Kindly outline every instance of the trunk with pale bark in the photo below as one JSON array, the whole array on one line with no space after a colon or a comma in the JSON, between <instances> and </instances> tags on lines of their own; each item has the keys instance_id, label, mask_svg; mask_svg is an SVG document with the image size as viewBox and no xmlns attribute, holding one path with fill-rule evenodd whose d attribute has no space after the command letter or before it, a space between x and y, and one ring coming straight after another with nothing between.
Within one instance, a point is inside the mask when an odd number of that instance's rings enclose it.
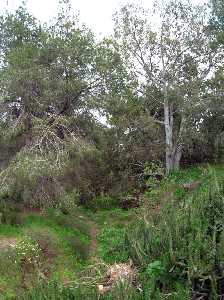
<instances>
[{"instance_id":1,"label":"trunk with pale bark","mask_svg":"<svg viewBox=\"0 0 224 300\"><path fill-rule=\"evenodd\" d=\"M174 144L173 120L173 112L172 105L170 105L165 99L164 106L164 120L165 130L166 150L166 172L167 174L171 173L174 169L178 169L180 167L180 163L182 154L182 135L184 126L183 117L182 119L179 131L178 138L177 136L176 141Z\"/></svg>"},{"instance_id":2,"label":"trunk with pale bark","mask_svg":"<svg viewBox=\"0 0 224 300\"><path fill-rule=\"evenodd\" d=\"M174 169L179 169L180 165L180 163L182 155L182 145L175 146L171 147L171 146L166 144L166 172L167 174L171 173Z\"/></svg>"}]
</instances>

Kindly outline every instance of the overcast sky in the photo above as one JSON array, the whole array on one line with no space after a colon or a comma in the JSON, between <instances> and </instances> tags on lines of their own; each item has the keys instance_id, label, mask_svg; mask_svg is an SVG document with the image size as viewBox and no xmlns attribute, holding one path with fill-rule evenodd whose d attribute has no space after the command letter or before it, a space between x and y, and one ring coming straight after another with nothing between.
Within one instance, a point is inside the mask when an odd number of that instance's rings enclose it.
<instances>
[{"instance_id":1,"label":"overcast sky","mask_svg":"<svg viewBox=\"0 0 224 300\"><path fill-rule=\"evenodd\" d=\"M130 1L127 0L72 0L72 4L74 9L80 12L80 20L91 28L92 28L95 33L105 35L112 33L113 24L112 20L112 16L115 11L119 8L120 4L124 4ZM40 20L44 22L56 15L58 4L58 0L26 0L28 10ZM22 0L0 0L0 9L4 9L6 7L11 10L16 9L22 2ZM129 2L139 3L143 5L144 7L148 7L152 4L153 0L133 0ZM207 0L192 0L193 3L201 3Z\"/></svg>"}]
</instances>

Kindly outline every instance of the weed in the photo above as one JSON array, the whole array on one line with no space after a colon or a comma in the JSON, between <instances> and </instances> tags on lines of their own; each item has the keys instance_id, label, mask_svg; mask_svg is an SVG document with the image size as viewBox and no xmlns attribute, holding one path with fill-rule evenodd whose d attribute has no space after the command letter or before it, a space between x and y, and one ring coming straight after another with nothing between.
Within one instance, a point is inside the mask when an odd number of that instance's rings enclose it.
<instances>
[{"instance_id":1,"label":"weed","mask_svg":"<svg viewBox=\"0 0 224 300\"><path fill-rule=\"evenodd\" d=\"M125 229L123 228L109 227L105 226L102 231L99 237L100 247L100 255L105 262L108 263L122 262L127 260L128 258L128 252L126 248L125 247Z\"/></svg>"}]
</instances>

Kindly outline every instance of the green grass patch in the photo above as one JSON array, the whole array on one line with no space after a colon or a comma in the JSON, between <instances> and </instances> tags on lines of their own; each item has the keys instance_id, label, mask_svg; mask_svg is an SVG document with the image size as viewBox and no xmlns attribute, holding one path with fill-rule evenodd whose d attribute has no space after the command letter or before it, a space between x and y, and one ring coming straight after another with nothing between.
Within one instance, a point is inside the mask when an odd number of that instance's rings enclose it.
<instances>
[{"instance_id":1,"label":"green grass patch","mask_svg":"<svg viewBox=\"0 0 224 300\"><path fill-rule=\"evenodd\" d=\"M5 224L1 224L0 227L0 238L1 236L14 237L19 236L21 233L21 228L17 226L9 225Z\"/></svg>"},{"instance_id":2,"label":"green grass patch","mask_svg":"<svg viewBox=\"0 0 224 300\"><path fill-rule=\"evenodd\" d=\"M27 286L32 287L34 283L43 277L48 280L57 280L61 282L69 280L75 280L79 276L79 272L84 269L89 259L89 249L90 243L89 226L83 219L78 217L79 213L64 215L56 210L40 215L31 213L25 214L22 225L0 225L0 238L18 237L22 242L27 236L32 238L38 244L41 249L41 262L39 263L38 270L34 271L27 270L28 275L25 280ZM0 254L0 299L14 299L16 295L22 295L24 285L22 275L24 271L21 266L13 262L13 256L9 256L13 250L10 249ZM34 281L34 275L37 276Z\"/></svg>"}]
</instances>

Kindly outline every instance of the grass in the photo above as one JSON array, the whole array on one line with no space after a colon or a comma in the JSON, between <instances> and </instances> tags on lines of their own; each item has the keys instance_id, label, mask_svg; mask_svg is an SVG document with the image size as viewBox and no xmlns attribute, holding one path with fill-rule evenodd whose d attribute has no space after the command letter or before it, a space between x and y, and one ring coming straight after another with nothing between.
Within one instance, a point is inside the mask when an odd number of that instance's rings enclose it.
<instances>
[{"instance_id":1,"label":"grass","mask_svg":"<svg viewBox=\"0 0 224 300\"><path fill-rule=\"evenodd\" d=\"M98 214L89 213L91 218L100 226L104 226L108 225L109 226L122 227L128 224L133 220L135 219L135 215L136 215L138 211L137 209L125 210L118 208L115 209L106 211L100 211L96 213Z\"/></svg>"},{"instance_id":2,"label":"grass","mask_svg":"<svg viewBox=\"0 0 224 300\"><path fill-rule=\"evenodd\" d=\"M11 225L0 225L0 237L14 237L23 240L25 236L31 236L35 239L39 238L41 243L51 240L51 244L48 245L48 252L42 264L46 270L47 276L49 280L67 281L76 279L79 273L85 266L88 260L90 240L88 223L84 227L84 222L79 220L77 214L65 217L59 213L56 217L53 213L48 212L44 215L30 214L25 215L23 224L19 226ZM13 299L17 294L21 294L21 266L16 265L11 261L7 255L9 253L4 253L0 255L1 264L0 275L0 299Z\"/></svg>"},{"instance_id":3,"label":"grass","mask_svg":"<svg viewBox=\"0 0 224 300\"><path fill-rule=\"evenodd\" d=\"M217 273L216 265L222 266L224 259L224 234L222 228L224 212L222 186L224 170L223 166L218 165L211 170L205 166L181 170L162 180L160 186L146 193L143 206L137 209L126 210L118 209L92 211L87 209L78 208L66 215L57 210L48 210L43 215L29 213L25 214L22 224L16 225L0 225L0 238L17 238L21 240L26 236L30 236L39 243L44 250L40 264L41 275L31 273L27 281L29 291L24 294L24 289L21 285L22 279L22 273L21 266L12 264L12 259L5 253L0 254L0 299L20 299L25 300L56 299L100 299L97 290L90 284L92 276L89 280L89 285L82 285L82 276L89 276L88 270L93 267L93 253L90 253L93 226L98 227L97 251L94 255L97 260L109 264L131 260L138 266L140 290L129 286L120 286L100 298L107 300L111 299L138 300L155 299L190 300L193 292L204 292L202 287L206 287L209 291L209 299L217 299L219 282L216 277L222 277L222 273ZM183 185L196 182L201 182L200 186L193 190L186 190ZM80 289L71 282L80 282Z\"/></svg>"},{"instance_id":4,"label":"grass","mask_svg":"<svg viewBox=\"0 0 224 300\"><path fill-rule=\"evenodd\" d=\"M47 285L41 285L37 288L33 290L22 298L21 300L37 300L41 299L58 300L67 300L71 299L84 300L82 299L89 300L96 300L100 299L105 300L134 300L132 299L141 300L145 300L149 298L147 298L129 286L119 286L111 292L104 295L99 295L99 294L96 288L87 288L89 287L75 288L71 287L67 288L63 288L58 284L54 282Z\"/></svg>"},{"instance_id":5,"label":"grass","mask_svg":"<svg viewBox=\"0 0 224 300\"><path fill-rule=\"evenodd\" d=\"M21 233L21 229L18 227L10 225L5 224L1 224L0 227L0 236L15 237L20 235Z\"/></svg>"},{"instance_id":6,"label":"grass","mask_svg":"<svg viewBox=\"0 0 224 300\"><path fill-rule=\"evenodd\" d=\"M127 262L129 258L129 254L126 248L125 247L125 228L109 227L105 226L102 230L102 231L98 239L99 241L99 254L103 261L108 264L112 264L118 262Z\"/></svg>"},{"instance_id":7,"label":"grass","mask_svg":"<svg viewBox=\"0 0 224 300\"><path fill-rule=\"evenodd\" d=\"M96 213L82 208L78 208L66 216L59 211L51 209L40 215L35 213L26 213L24 216L23 224L19 225L0 225L0 237L14 237L23 240L25 236L30 236L35 240L47 241L50 241L46 248L52 253L45 258L43 264L47 269L47 280L54 282L70 282L77 281L81 273L92 263L89 251L91 240L90 232L92 224L95 224L100 230L98 241L98 251L96 255L102 260L107 263L113 263L116 261L126 261L126 255L123 249L125 232L124 227L135 218L135 211L126 211L121 209L107 210L103 210ZM23 291L21 287L21 268L12 264L9 258L8 263L4 263L5 268L0 271L0 295L5 299L14 299L16 295L22 297ZM29 287L34 287L29 277ZM16 280L11 280L12 277ZM42 277L37 280L42 280Z\"/></svg>"}]
</instances>

